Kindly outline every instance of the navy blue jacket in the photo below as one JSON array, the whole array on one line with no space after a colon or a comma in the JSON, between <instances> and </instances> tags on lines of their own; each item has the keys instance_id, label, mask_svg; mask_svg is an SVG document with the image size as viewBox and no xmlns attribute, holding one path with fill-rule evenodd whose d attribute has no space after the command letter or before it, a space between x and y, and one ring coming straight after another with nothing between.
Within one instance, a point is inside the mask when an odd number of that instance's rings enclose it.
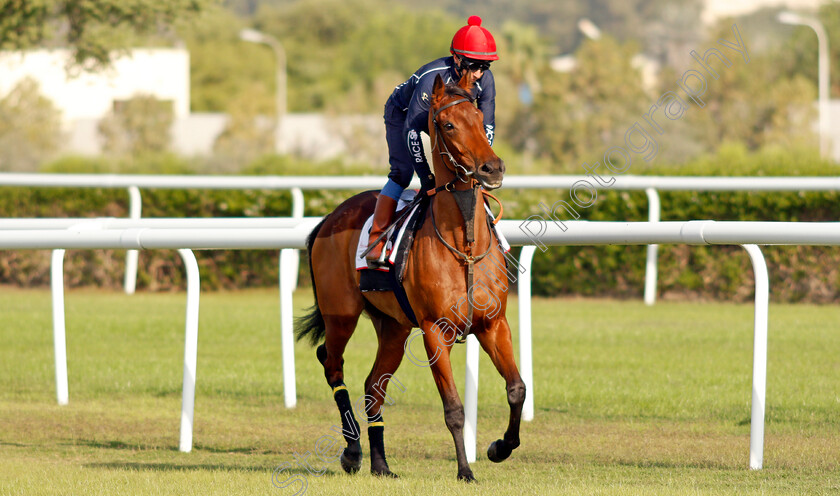
<instances>
[{"instance_id":1,"label":"navy blue jacket","mask_svg":"<svg viewBox=\"0 0 840 496\"><path fill-rule=\"evenodd\" d=\"M457 83L459 78L454 65L454 57L450 56L435 60L419 68L408 80L396 87L386 104L386 108L391 105L405 114L405 122L403 130L403 140L414 159L415 170L422 164L428 167L419 133L421 130L429 134L428 121L431 96L436 75L440 75L445 83ZM472 94L476 100L478 108L483 112L485 133L490 144L493 144L495 128L495 98L496 94L494 78L491 71L483 71L482 77L475 83Z\"/></svg>"}]
</instances>

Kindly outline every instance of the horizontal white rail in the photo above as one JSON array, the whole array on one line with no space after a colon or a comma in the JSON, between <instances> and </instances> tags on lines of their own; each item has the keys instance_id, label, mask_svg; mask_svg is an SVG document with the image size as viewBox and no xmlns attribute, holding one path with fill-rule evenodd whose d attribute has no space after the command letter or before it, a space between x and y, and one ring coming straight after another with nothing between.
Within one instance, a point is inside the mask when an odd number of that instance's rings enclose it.
<instances>
[{"instance_id":1,"label":"horizontal white rail","mask_svg":"<svg viewBox=\"0 0 840 496\"><path fill-rule=\"evenodd\" d=\"M107 229L133 229L141 228L164 229L194 229L198 228L215 229L247 229L284 228L296 227L300 225L309 226L319 222L322 217L303 217L299 218L279 217L264 217L200 218L120 218L107 217L103 218L0 218L0 230L41 230L66 229L85 226L90 228Z\"/></svg>"},{"instance_id":2,"label":"horizontal white rail","mask_svg":"<svg viewBox=\"0 0 840 496\"><path fill-rule=\"evenodd\" d=\"M652 176L622 175L613 177L602 173L600 180L588 175L560 176L553 175L537 176L505 176L503 183L503 188L571 188L577 181L586 181L596 189L645 190L650 188L662 191L833 191L840 190L840 178L831 176L778 176L774 177L730 176L707 177L701 176Z\"/></svg>"},{"instance_id":3,"label":"horizontal white rail","mask_svg":"<svg viewBox=\"0 0 840 496\"><path fill-rule=\"evenodd\" d=\"M365 189L372 188L381 189L387 180L384 175L370 176L293 176L179 175L134 175L112 174L52 174L0 173L0 186L76 187L91 188L121 188L136 187L146 189L207 189L230 190L290 190L294 188L309 190L340 189ZM419 187L419 180L415 179L411 187Z\"/></svg>"},{"instance_id":4,"label":"horizontal white rail","mask_svg":"<svg viewBox=\"0 0 840 496\"><path fill-rule=\"evenodd\" d=\"M309 217L300 219L113 219L114 223L93 221L80 223L58 219L42 219L43 225L36 229L10 229L5 227L18 222L0 221L0 249L237 249L256 249L305 248L305 238L321 218ZM682 221L648 222L566 221L564 230L553 222L518 220L501 220L497 226L511 245L626 245L669 244L710 245L840 245L840 223L821 222ZM131 225L155 225L159 227L124 227ZM242 228L230 227L237 222L243 222Z\"/></svg>"},{"instance_id":5,"label":"horizontal white rail","mask_svg":"<svg viewBox=\"0 0 840 496\"><path fill-rule=\"evenodd\" d=\"M304 223L294 228L277 229L255 228L233 229L158 229L148 228L109 230L5 230L0 237L0 249L189 249L256 249L305 248L305 239L315 224Z\"/></svg>"},{"instance_id":6,"label":"horizontal white rail","mask_svg":"<svg viewBox=\"0 0 840 496\"><path fill-rule=\"evenodd\" d=\"M511 245L543 244L556 246L571 245L643 245L650 244L733 245L753 244L761 245L840 245L840 222L765 222L743 221L678 221L650 222L564 221L566 231L556 222L503 220L497 225Z\"/></svg>"},{"instance_id":7,"label":"horizontal white rail","mask_svg":"<svg viewBox=\"0 0 840 496\"><path fill-rule=\"evenodd\" d=\"M81 187L114 188L191 189L255 190L290 189L297 188L303 190L346 189L378 189L385 185L385 176L286 176L152 175L0 173L0 186ZM840 190L840 177L826 176L749 177L745 176L719 177L685 176L652 176L622 175L613 177L603 173L598 181L591 175L510 175L504 178L503 186L507 188L538 189L569 188L579 181L587 181L594 187L600 189L643 190L650 188L665 191L829 191ZM415 177L410 187L419 187L419 182Z\"/></svg>"}]
</instances>

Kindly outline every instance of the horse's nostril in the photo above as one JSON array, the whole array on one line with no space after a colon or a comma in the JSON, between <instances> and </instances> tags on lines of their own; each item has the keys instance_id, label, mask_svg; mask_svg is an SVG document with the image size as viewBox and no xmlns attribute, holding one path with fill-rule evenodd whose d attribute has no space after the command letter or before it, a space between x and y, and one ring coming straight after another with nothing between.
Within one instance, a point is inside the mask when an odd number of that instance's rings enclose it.
<instances>
[{"instance_id":1,"label":"horse's nostril","mask_svg":"<svg viewBox=\"0 0 840 496\"><path fill-rule=\"evenodd\" d=\"M484 173L489 174L493 172L493 170L489 163L484 163L480 168L480 170Z\"/></svg>"}]
</instances>

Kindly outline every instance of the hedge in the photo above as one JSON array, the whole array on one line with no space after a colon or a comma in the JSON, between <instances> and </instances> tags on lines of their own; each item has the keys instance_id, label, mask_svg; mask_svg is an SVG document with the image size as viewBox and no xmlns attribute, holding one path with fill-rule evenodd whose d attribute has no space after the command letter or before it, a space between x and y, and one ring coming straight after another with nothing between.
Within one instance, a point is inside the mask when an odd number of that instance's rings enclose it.
<instances>
[{"instance_id":1,"label":"hedge","mask_svg":"<svg viewBox=\"0 0 840 496\"><path fill-rule=\"evenodd\" d=\"M535 257L533 267L533 293L545 296L569 295L640 298L644 286L645 246L606 246L602 247L552 247ZM660 192L663 220L715 219L719 220L834 221L840 217L839 193ZM659 246L659 297L747 301L753 297L753 277L749 258L740 247ZM143 217L223 217L286 216L291 212L290 193L280 191L143 190ZM840 249L832 247L764 247L771 281L771 297L776 301L828 303L838 301ZM800 151L768 150L752 154L737 146L728 146L714 156L704 157L680 166L634 165L628 173L652 175L792 175L829 176L837 173L837 166ZM127 194L120 189L0 188L0 217L127 217ZM211 289L277 285L278 252L265 250L197 251L203 288ZM121 287L124 267L124 252L113 250L69 250L65 259L65 281L70 286ZM42 251L0 251L0 283L22 286L44 286L49 284L49 253ZM579 210L582 219L642 221L647 219L647 201L644 192L603 191L593 206ZM141 251L138 289L173 290L185 286L180 259L173 251ZM568 196L568 191L540 190L502 190L498 194L505 204L505 218L523 218L540 213L539 202L549 205ZM246 173L289 173L356 174L370 170L350 170L335 164L314 166L276 158L258 163ZM352 192L306 192L306 215L325 215ZM303 259L300 281L308 285L308 272Z\"/></svg>"}]
</instances>

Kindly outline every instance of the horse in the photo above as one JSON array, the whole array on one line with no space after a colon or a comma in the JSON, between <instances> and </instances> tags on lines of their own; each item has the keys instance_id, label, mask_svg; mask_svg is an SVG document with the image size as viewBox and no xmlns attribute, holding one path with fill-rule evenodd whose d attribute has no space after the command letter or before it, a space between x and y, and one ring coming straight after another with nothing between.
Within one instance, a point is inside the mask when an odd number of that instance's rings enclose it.
<instances>
[{"instance_id":1,"label":"horse","mask_svg":"<svg viewBox=\"0 0 840 496\"><path fill-rule=\"evenodd\" d=\"M438 75L430 99L429 128L436 188L420 193L432 197L406 263L403 287L419 326L431 371L443 404L445 423L454 440L458 480L476 481L466 457L463 433L465 414L452 373L450 352L456 340L473 333L504 380L510 412L508 425L503 437L490 444L486 454L493 463L505 460L520 443L519 428L526 391L514 360L509 323L505 317L508 279L505 259L484 207L484 190L500 188L505 170L504 162L494 153L484 133L482 112L475 107L467 75L456 84L445 84ZM371 474L395 478L385 457L382 405L389 398L385 392L407 349L414 326L392 292L361 292L355 262L357 244L365 220L373 213L378 191L367 191L347 199L317 225L306 240L316 304L297 323L297 339L309 338L314 346L324 339L316 352L338 408L347 445L338 458L347 473L358 472L362 462L359 428L343 378L343 353L362 313L367 313L376 329L378 345L374 363L365 383L365 412L368 416Z\"/></svg>"}]
</instances>

